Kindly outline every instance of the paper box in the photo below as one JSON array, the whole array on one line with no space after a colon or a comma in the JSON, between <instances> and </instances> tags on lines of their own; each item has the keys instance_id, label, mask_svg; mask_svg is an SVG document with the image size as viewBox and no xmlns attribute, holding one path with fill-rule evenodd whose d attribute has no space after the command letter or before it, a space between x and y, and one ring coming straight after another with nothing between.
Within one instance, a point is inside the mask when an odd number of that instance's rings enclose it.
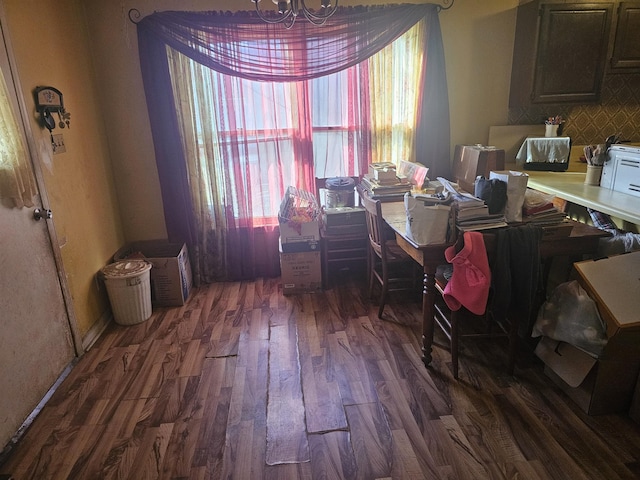
<instances>
[{"instance_id":1,"label":"paper box","mask_svg":"<svg viewBox=\"0 0 640 480\"><path fill-rule=\"evenodd\" d=\"M292 252L318 249L318 245L320 240L320 215L315 196L308 192L289 186L280 206L279 216L280 240L284 252Z\"/></svg>"},{"instance_id":2,"label":"paper box","mask_svg":"<svg viewBox=\"0 0 640 480\"><path fill-rule=\"evenodd\" d=\"M455 149L453 167L453 174L455 182L464 190L474 195L476 177L481 176L488 178L491 170L503 170L505 167L505 153L503 149L498 149L492 146L472 145L456 145Z\"/></svg>"},{"instance_id":3,"label":"paper box","mask_svg":"<svg viewBox=\"0 0 640 480\"><path fill-rule=\"evenodd\" d=\"M114 254L114 261L129 258L143 258L153 265L150 276L152 303L158 306L179 306L184 304L188 299L192 286L192 273L186 244L170 243L165 240L151 240L130 243Z\"/></svg>"},{"instance_id":4,"label":"paper box","mask_svg":"<svg viewBox=\"0 0 640 480\"><path fill-rule=\"evenodd\" d=\"M591 260L574 264L579 283L596 303L599 313L606 325L608 341L601 354L596 358L570 345L543 338L536 348L536 354L545 362L545 373L571 398L587 413L593 415L629 411L640 369L640 317L637 313L640 309L640 251L595 261Z\"/></svg>"},{"instance_id":5,"label":"paper box","mask_svg":"<svg viewBox=\"0 0 640 480\"><path fill-rule=\"evenodd\" d=\"M381 183L391 183L393 184L397 182L396 171L396 165L391 162L381 162L379 163L373 163L369 164L368 172L370 177L371 178Z\"/></svg>"},{"instance_id":6,"label":"paper box","mask_svg":"<svg viewBox=\"0 0 640 480\"><path fill-rule=\"evenodd\" d=\"M321 251L291 253L287 253L280 251L281 276L283 288L283 293L286 295L302 293L312 293L322 290Z\"/></svg>"}]
</instances>

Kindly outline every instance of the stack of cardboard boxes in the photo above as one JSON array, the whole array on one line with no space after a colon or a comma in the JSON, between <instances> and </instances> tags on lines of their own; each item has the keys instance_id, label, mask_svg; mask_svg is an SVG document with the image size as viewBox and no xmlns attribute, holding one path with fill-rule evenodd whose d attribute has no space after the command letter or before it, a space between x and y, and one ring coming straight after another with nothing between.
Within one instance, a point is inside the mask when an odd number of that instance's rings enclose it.
<instances>
[{"instance_id":1,"label":"stack of cardboard boxes","mask_svg":"<svg viewBox=\"0 0 640 480\"><path fill-rule=\"evenodd\" d=\"M320 239L320 212L314 195L308 192L300 190L289 186L280 206L279 218L280 236L280 260L283 291L284 295L315 292L321 290L322 286L321 253L319 245Z\"/></svg>"}]
</instances>

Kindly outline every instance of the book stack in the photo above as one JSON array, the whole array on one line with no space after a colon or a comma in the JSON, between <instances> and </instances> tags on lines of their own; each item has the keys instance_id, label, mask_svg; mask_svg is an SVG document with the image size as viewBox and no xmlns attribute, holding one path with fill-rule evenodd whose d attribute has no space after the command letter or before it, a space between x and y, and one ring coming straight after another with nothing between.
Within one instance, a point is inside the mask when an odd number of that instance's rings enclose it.
<instances>
[{"instance_id":1,"label":"book stack","mask_svg":"<svg viewBox=\"0 0 640 480\"><path fill-rule=\"evenodd\" d=\"M374 200L383 200L387 201L402 200L406 192L410 192L413 184L406 178L397 176L395 164L388 162L382 163L373 163L369 165L369 171L362 178L361 184L364 188Z\"/></svg>"},{"instance_id":2,"label":"book stack","mask_svg":"<svg viewBox=\"0 0 640 480\"><path fill-rule=\"evenodd\" d=\"M464 206L466 203L460 209L461 204L457 203L456 218L456 224L459 230L464 231L470 231L481 230L504 227L507 225L503 214L489 214L488 207L481 199L482 204L477 206Z\"/></svg>"},{"instance_id":3,"label":"book stack","mask_svg":"<svg viewBox=\"0 0 640 480\"><path fill-rule=\"evenodd\" d=\"M437 178L444 186L444 190L450 194L453 200L456 212L456 226L461 231L468 231L483 230L508 226L503 214L490 214L485 201L460 189L458 185L440 177Z\"/></svg>"},{"instance_id":4,"label":"book stack","mask_svg":"<svg viewBox=\"0 0 640 480\"><path fill-rule=\"evenodd\" d=\"M560 211L550 202L532 206L523 206L523 218L522 216L523 223L528 223L541 226L550 225L555 225L561 223L566 219L566 215Z\"/></svg>"}]
</instances>

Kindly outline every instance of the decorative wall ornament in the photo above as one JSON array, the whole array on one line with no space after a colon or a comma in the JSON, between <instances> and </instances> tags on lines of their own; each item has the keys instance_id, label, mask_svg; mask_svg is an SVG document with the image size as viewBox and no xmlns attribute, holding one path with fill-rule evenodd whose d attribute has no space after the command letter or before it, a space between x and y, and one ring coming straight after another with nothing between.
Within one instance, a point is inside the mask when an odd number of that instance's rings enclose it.
<instances>
[{"instance_id":1,"label":"decorative wall ornament","mask_svg":"<svg viewBox=\"0 0 640 480\"><path fill-rule=\"evenodd\" d=\"M40 86L35 88L34 93L36 108L40 116L40 120L43 127L49 131L51 140L51 144L54 154L64 152L64 146L61 139L57 144L52 132L57 126L62 129L66 128L70 128L70 113L65 110L64 106L62 93L56 88L49 86ZM58 122L57 125L54 116L56 114Z\"/></svg>"}]
</instances>

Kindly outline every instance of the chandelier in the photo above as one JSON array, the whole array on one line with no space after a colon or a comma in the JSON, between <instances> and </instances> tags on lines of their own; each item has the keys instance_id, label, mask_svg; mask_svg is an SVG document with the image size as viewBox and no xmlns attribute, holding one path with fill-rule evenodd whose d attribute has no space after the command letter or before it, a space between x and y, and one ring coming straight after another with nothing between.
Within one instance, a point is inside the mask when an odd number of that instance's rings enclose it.
<instances>
[{"instance_id":1,"label":"chandelier","mask_svg":"<svg viewBox=\"0 0 640 480\"><path fill-rule=\"evenodd\" d=\"M295 22L298 16L302 14L308 21L316 25L323 25L337 10L339 0L334 0L335 4L333 7L331 0L321 0L321 10L318 12L314 12L307 7L304 0L271 0L276 6L278 17L267 17L261 10L258 4L262 0L251 0L255 5L257 15L264 21L268 23L282 23L287 28L291 28Z\"/></svg>"}]
</instances>

